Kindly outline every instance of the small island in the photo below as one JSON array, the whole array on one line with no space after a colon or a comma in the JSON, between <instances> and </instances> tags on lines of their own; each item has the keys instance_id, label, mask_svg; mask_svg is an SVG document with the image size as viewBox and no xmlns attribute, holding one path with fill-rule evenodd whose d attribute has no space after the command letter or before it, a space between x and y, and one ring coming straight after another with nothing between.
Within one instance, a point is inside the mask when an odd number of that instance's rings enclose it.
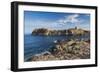
<instances>
[{"instance_id":1,"label":"small island","mask_svg":"<svg viewBox=\"0 0 100 73\"><path fill-rule=\"evenodd\" d=\"M75 28L72 28L64 30L51 30L43 28L33 30L32 33L32 35L42 35L47 36L60 35L64 35L62 36L69 35L80 35L89 34L91 32L88 30L84 30L79 28L79 30L76 26Z\"/></svg>"}]
</instances>

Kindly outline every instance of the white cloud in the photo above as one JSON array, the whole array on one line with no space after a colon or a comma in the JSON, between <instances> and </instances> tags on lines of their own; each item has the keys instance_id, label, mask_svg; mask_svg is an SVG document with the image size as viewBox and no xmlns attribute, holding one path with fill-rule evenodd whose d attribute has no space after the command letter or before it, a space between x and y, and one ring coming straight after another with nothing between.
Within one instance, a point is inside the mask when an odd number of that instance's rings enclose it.
<instances>
[{"instance_id":1,"label":"white cloud","mask_svg":"<svg viewBox=\"0 0 100 73\"><path fill-rule=\"evenodd\" d=\"M78 22L77 16L78 17L80 15L77 14L73 14L75 15L71 15L67 17L65 17L67 22L69 22L73 23Z\"/></svg>"},{"instance_id":2,"label":"white cloud","mask_svg":"<svg viewBox=\"0 0 100 73\"><path fill-rule=\"evenodd\" d=\"M63 19L58 20L58 24L63 24L64 25L68 23L77 24L81 23L80 22L79 18L78 20L79 15L77 14L72 14L74 15L65 16L65 18Z\"/></svg>"}]
</instances>

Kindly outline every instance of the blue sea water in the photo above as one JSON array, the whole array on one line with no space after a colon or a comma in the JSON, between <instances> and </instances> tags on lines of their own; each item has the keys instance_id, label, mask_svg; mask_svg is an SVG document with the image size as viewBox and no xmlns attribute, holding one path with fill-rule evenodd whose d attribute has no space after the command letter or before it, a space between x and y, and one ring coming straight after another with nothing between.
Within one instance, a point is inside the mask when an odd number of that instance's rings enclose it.
<instances>
[{"instance_id":1,"label":"blue sea water","mask_svg":"<svg viewBox=\"0 0 100 73\"><path fill-rule=\"evenodd\" d=\"M87 40L89 39L89 35L81 36L75 36L77 37L73 36L35 36L37 35L34 36L30 34L26 34L25 36L24 34L24 59L25 61L34 55L47 51L49 50L47 49L51 49L49 48L55 45L54 42L54 41L59 40L67 40L75 38L75 39L79 39L82 40L80 39Z\"/></svg>"}]
</instances>

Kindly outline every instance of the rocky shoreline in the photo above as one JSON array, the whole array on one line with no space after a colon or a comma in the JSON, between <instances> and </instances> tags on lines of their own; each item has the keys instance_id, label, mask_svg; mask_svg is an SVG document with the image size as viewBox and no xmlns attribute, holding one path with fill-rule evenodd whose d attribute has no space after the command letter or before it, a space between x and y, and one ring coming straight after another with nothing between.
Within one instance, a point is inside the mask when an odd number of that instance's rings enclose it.
<instances>
[{"instance_id":1,"label":"rocky shoreline","mask_svg":"<svg viewBox=\"0 0 100 73\"><path fill-rule=\"evenodd\" d=\"M42 61L57 60L67 60L82 59L89 59L90 57L90 40L82 40L82 39L80 40L74 39L75 35L76 36L81 36L82 34L82 36L86 34L90 34L90 31L88 30L86 30L75 27L76 28L72 28L64 30L51 30L42 28L40 29L36 29L32 31L32 35L36 35L47 36L54 36L54 35L58 36L65 35L63 36L69 35L74 36L73 38L73 39L67 40L69 39L59 40L55 40L54 43L55 45L50 48L49 49L49 50L40 54L34 55L29 59L26 61Z\"/></svg>"},{"instance_id":2,"label":"rocky shoreline","mask_svg":"<svg viewBox=\"0 0 100 73\"><path fill-rule=\"evenodd\" d=\"M57 41L55 44L55 46L51 47L48 51L39 55L35 55L31 57L28 61L42 61L57 60L67 60L82 59L89 59L90 57L90 40L85 41L81 40L82 41L76 40L68 40L70 41L64 40L66 41Z\"/></svg>"}]
</instances>

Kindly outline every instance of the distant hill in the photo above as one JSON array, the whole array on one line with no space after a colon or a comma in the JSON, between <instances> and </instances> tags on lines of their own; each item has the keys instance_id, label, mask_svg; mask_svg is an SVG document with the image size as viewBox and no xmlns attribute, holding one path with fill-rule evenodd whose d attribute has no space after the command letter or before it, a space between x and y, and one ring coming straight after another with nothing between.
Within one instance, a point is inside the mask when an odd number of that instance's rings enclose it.
<instances>
[{"instance_id":1,"label":"distant hill","mask_svg":"<svg viewBox=\"0 0 100 73\"><path fill-rule=\"evenodd\" d=\"M89 30L85 30L80 28L74 27L76 28L72 28L64 30L51 30L43 28L33 30L32 33L32 35L47 35L45 36L54 35L82 35L90 33L90 31Z\"/></svg>"}]
</instances>

